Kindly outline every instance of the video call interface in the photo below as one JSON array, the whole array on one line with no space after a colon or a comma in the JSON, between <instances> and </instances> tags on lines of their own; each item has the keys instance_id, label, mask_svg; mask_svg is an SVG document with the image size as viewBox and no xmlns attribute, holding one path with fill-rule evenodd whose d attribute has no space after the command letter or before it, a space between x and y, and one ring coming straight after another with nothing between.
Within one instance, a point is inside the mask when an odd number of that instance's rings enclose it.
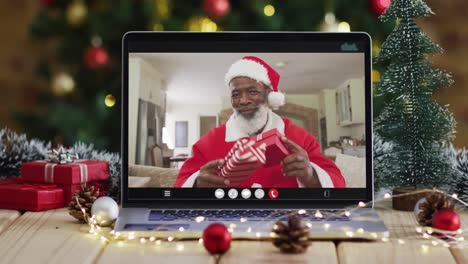
<instances>
[{"instance_id":1,"label":"video call interface","mask_svg":"<svg viewBox=\"0 0 468 264\"><path fill-rule=\"evenodd\" d=\"M350 52L270 53L244 53L130 52L128 63L128 189L155 199L265 200L339 198L339 194L347 191L365 196L366 180L365 74L365 54L361 51Z\"/></svg>"}]
</instances>

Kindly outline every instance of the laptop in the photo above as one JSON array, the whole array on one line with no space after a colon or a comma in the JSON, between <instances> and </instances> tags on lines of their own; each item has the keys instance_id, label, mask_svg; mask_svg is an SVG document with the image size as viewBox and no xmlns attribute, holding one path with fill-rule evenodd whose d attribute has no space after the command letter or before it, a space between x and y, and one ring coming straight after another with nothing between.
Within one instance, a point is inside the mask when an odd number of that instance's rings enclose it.
<instances>
[{"instance_id":1,"label":"laptop","mask_svg":"<svg viewBox=\"0 0 468 264\"><path fill-rule=\"evenodd\" d=\"M208 225L217 222L227 225L234 238L253 239L268 239L276 221L286 221L290 214L300 214L313 239L361 239L376 240L388 237L388 230L373 209L372 124L371 37L366 33L270 32L218 32L214 33L164 32L128 32L123 38L122 73L122 207L113 231L144 237L152 236L156 237L199 238Z\"/></svg>"}]
</instances>

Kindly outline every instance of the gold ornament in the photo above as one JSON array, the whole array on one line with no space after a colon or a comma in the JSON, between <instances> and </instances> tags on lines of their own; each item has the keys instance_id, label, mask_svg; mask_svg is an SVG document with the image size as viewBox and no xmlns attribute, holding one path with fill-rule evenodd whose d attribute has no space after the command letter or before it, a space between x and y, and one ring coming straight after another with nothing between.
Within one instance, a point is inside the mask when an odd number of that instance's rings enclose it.
<instances>
[{"instance_id":1,"label":"gold ornament","mask_svg":"<svg viewBox=\"0 0 468 264\"><path fill-rule=\"evenodd\" d=\"M105 105L108 107L113 107L115 105L116 101L115 97L111 94L108 94L105 98Z\"/></svg>"},{"instance_id":2,"label":"gold ornament","mask_svg":"<svg viewBox=\"0 0 468 264\"><path fill-rule=\"evenodd\" d=\"M66 14L68 23L73 26L79 26L83 24L86 19L88 11L86 6L84 2L81 0L76 0L71 3L67 9L67 13Z\"/></svg>"},{"instance_id":3,"label":"gold ornament","mask_svg":"<svg viewBox=\"0 0 468 264\"><path fill-rule=\"evenodd\" d=\"M194 31L209 32L213 32L217 31L218 27L216 23L207 17L193 17L191 18L190 18L186 26L188 31Z\"/></svg>"},{"instance_id":4,"label":"gold ornament","mask_svg":"<svg viewBox=\"0 0 468 264\"><path fill-rule=\"evenodd\" d=\"M53 77L52 84L52 90L54 94L58 96L62 96L70 93L74 90L75 86L75 84L74 80L68 73L62 72Z\"/></svg>"}]
</instances>

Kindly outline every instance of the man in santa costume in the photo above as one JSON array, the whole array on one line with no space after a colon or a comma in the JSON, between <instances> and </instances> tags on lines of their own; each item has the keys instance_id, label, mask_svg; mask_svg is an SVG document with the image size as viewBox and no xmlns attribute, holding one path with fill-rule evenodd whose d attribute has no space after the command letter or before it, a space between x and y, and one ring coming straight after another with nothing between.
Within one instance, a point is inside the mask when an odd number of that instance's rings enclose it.
<instances>
[{"instance_id":1,"label":"man in santa costume","mask_svg":"<svg viewBox=\"0 0 468 264\"><path fill-rule=\"evenodd\" d=\"M280 76L272 67L258 57L246 56L232 64L225 76L225 83L230 88L232 105L234 112L227 123L211 130L195 143L192 148L193 156L184 163L176 179L175 187L229 187L248 188L252 187L275 188L345 188L345 181L340 171L333 162L320 153L320 147L317 141L309 132L295 125L288 119L280 117L271 110L284 105L284 95L278 91L278 87ZM256 135L275 128L283 135L281 139L291 152L281 163L267 168L261 166L250 175L246 175L240 184L233 186L228 179L218 175L218 167L223 164L224 158L236 141L242 138Z\"/></svg>"}]
</instances>

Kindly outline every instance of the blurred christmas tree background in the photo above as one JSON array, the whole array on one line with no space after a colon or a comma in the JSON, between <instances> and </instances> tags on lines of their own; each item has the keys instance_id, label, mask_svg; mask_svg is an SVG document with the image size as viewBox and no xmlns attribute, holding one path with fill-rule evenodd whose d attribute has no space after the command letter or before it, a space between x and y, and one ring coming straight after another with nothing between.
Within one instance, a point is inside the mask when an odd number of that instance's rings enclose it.
<instances>
[{"instance_id":1,"label":"blurred christmas tree background","mask_svg":"<svg viewBox=\"0 0 468 264\"><path fill-rule=\"evenodd\" d=\"M290 31L366 31L373 37L376 50L395 24L393 23L381 23L377 18L389 2L388 0L372 0L348 1L344 0L310 1L268 1L264 0L248 1L218 0L188 1L174 0L38 0L39 8L29 27L29 39L40 53L34 66L34 74L44 88L34 95L35 111L16 111L13 116L15 126L30 137L51 141L55 144L73 145L76 141L92 143L98 148L116 152L120 151L120 72L121 38L125 32L146 30L157 31Z\"/></svg>"},{"instance_id":2,"label":"blurred christmas tree background","mask_svg":"<svg viewBox=\"0 0 468 264\"><path fill-rule=\"evenodd\" d=\"M72 146L77 142L92 144L98 149L112 153L120 151L120 86L121 38L126 31L333 31L364 31L369 33L373 40L373 58L379 53L381 45L396 25L397 21L381 22L378 18L390 4L390 0L327 0L313 1L291 0L200 0L196 1L164 0L17 0L0 2L0 31L4 37L0 45L0 127L7 126L31 139L37 138L41 146L45 144ZM456 137L447 152L458 171L466 178L467 151L461 148L468 146L468 106L465 101L468 96L468 61L464 60L468 55L466 43L468 32L462 28L468 19L464 12L468 7L468 2L464 0L441 1L427 0L428 4L437 15L426 18L419 18L415 21L429 37L439 44L447 52L427 58L436 66L452 74L455 85L448 89L436 89L432 97L440 104L448 106L457 121ZM384 97L374 97L374 118L378 118L383 108ZM378 138L375 151L377 159L389 146ZM380 74L387 65L383 64L374 65L373 80L379 82ZM459 181L457 189L465 189L466 181ZM17 156L17 163L29 157ZM36 147L32 140L29 144ZM11 169L17 170L16 164Z\"/></svg>"}]
</instances>

